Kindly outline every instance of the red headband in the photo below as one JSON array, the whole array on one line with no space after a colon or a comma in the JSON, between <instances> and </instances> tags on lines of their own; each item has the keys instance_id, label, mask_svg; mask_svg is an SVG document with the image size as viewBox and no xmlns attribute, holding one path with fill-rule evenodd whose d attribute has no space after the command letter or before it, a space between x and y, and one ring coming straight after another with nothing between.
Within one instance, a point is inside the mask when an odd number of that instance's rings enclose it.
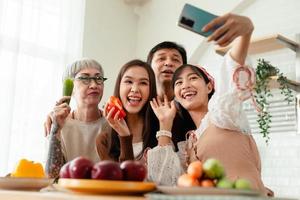
<instances>
[{"instance_id":1,"label":"red headband","mask_svg":"<svg viewBox=\"0 0 300 200\"><path fill-rule=\"evenodd\" d=\"M205 68L199 65L194 65L196 66L206 75L209 80L209 81L212 85L213 89L215 89L215 82L213 77L207 72Z\"/></svg>"}]
</instances>

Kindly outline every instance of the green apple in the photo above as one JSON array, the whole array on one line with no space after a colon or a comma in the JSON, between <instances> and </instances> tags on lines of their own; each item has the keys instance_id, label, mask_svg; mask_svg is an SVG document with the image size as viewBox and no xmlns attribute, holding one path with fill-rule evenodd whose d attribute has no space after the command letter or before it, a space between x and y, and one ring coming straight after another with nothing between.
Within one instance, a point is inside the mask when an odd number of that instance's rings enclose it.
<instances>
[{"instance_id":1,"label":"green apple","mask_svg":"<svg viewBox=\"0 0 300 200\"><path fill-rule=\"evenodd\" d=\"M228 189L232 189L234 186L233 182L226 178L222 178L222 179L218 181L216 187L221 188Z\"/></svg>"},{"instance_id":2,"label":"green apple","mask_svg":"<svg viewBox=\"0 0 300 200\"><path fill-rule=\"evenodd\" d=\"M240 178L241 179L237 179L234 184L235 188L238 189L243 189L247 190L251 189L251 185L250 181L246 179Z\"/></svg>"},{"instance_id":3,"label":"green apple","mask_svg":"<svg viewBox=\"0 0 300 200\"><path fill-rule=\"evenodd\" d=\"M211 158L205 161L203 165L203 170L206 177L212 179L219 179L223 177L224 177L225 173L224 168L220 162L217 159Z\"/></svg>"}]
</instances>

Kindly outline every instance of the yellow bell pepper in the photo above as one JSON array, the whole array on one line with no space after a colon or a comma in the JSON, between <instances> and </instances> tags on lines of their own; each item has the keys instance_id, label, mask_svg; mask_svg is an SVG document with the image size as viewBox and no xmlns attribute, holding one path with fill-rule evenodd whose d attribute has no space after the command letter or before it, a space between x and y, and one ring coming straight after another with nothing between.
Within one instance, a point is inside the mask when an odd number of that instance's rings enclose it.
<instances>
[{"instance_id":1,"label":"yellow bell pepper","mask_svg":"<svg viewBox=\"0 0 300 200\"><path fill-rule=\"evenodd\" d=\"M18 163L15 169L11 174L11 177L16 177L33 178L42 178L46 177L43 167L40 163L34 163L33 161L29 161L25 159L21 159Z\"/></svg>"}]
</instances>

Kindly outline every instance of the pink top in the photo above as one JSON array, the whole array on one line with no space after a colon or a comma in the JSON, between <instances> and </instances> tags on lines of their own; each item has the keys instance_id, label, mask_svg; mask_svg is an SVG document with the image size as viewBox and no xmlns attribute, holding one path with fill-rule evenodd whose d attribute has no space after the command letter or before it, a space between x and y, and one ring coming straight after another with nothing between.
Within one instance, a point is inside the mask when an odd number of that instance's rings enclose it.
<instances>
[{"instance_id":1,"label":"pink top","mask_svg":"<svg viewBox=\"0 0 300 200\"><path fill-rule=\"evenodd\" d=\"M254 140L252 136L247 134L242 134L244 133L219 128L214 125L210 125L204 132L200 137L194 144L195 147L192 151L190 148L190 162L192 161L199 160L203 162L209 158L213 158L217 159L221 162L225 169L226 175L227 178L233 181L239 178L245 178L251 182L252 188L260 191L265 194L266 191L261 179L261 166L259 153Z\"/></svg>"}]
</instances>

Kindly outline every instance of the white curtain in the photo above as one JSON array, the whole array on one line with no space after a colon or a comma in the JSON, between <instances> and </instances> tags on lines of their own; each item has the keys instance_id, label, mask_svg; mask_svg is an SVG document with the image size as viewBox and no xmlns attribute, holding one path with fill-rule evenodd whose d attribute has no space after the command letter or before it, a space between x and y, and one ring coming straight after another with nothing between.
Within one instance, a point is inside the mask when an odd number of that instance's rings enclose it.
<instances>
[{"instance_id":1,"label":"white curtain","mask_svg":"<svg viewBox=\"0 0 300 200\"><path fill-rule=\"evenodd\" d=\"M81 57L85 4L85 0L0 0L0 115L0 176L4 175L12 170L19 159L24 158L40 162L44 162L45 150L45 140L43 126L46 116L54 106L56 100L61 97L62 83L61 77L65 66L69 63Z\"/></svg>"}]
</instances>

